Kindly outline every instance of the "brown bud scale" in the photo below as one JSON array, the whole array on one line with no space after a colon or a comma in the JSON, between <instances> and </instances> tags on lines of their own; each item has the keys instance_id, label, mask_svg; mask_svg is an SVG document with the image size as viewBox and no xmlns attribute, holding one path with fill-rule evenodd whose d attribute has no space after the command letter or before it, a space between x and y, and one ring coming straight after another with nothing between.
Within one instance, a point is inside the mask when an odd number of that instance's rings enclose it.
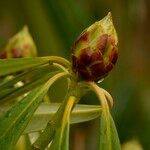
<instances>
[{"instance_id":1,"label":"brown bud scale","mask_svg":"<svg viewBox=\"0 0 150 150\"><path fill-rule=\"evenodd\" d=\"M80 79L84 80L93 81L98 81L108 75L109 72L111 71L115 64L117 60L118 56L118 44L117 35L111 19L111 14L108 14L105 18L100 21L95 23L85 30L81 34L77 39L72 47L71 53L72 55L72 65L73 71L79 75Z\"/></svg>"}]
</instances>

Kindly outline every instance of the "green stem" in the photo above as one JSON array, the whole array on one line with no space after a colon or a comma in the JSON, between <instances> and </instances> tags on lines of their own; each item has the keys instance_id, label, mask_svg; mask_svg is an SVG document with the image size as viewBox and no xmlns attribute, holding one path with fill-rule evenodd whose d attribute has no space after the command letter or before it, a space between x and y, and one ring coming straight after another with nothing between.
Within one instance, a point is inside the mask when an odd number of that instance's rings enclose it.
<instances>
[{"instance_id":1,"label":"green stem","mask_svg":"<svg viewBox=\"0 0 150 150\"><path fill-rule=\"evenodd\" d=\"M105 96L103 91L96 83L92 82L88 82L88 84L93 91L94 91L98 98L101 104L102 108L103 111L105 116L107 129L106 132L109 144L108 145L108 150L111 150L111 138L110 134L111 136L110 131L110 113L109 108L106 97Z\"/></svg>"},{"instance_id":2,"label":"green stem","mask_svg":"<svg viewBox=\"0 0 150 150\"><path fill-rule=\"evenodd\" d=\"M69 68L71 67L71 63L69 61L62 57L54 56L47 56L42 58L44 58L44 59L49 61L51 63L57 63Z\"/></svg>"},{"instance_id":3,"label":"green stem","mask_svg":"<svg viewBox=\"0 0 150 150\"><path fill-rule=\"evenodd\" d=\"M65 72L68 72L68 69L67 69L63 66L57 63L53 63L52 65L57 68Z\"/></svg>"},{"instance_id":4,"label":"green stem","mask_svg":"<svg viewBox=\"0 0 150 150\"><path fill-rule=\"evenodd\" d=\"M55 149L59 150L63 149L68 150L69 148L69 132L70 116L71 112L76 102L76 97L74 96L70 96L68 100L67 101L63 114L61 119L61 123L59 123L57 130L55 133L53 140L50 146L50 149L55 150Z\"/></svg>"},{"instance_id":5,"label":"green stem","mask_svg":"<svg viewBox=\"0 0 150 150\"><path fill-rule=\"evenodd\" d=\"M46 94L43 99L43 102L48 103L50 103L50 101L51 103L50 98L48 94Z\"/></svg>"},{"instance_id":6,"label":"green stem","mask_svg":"<svg viewBox=\"0 0 150 150\"><path fill-rule=\"evenodd\" d=\"M101 88L101 91L102 89L108 101L110 108L114 107L113 106L113 98L112 97L105 89Z\"/></svg>"},{"instance_id":7,"label":"green stem","mask_svg":"<svg viewBox=\"0 0 150 150\"><path fill-rule=\"evenodd\" d=\"M76 97L76 101L74 101L74 105L76 103L79 98L78 92L77 91L77 87L78 87L76 83L71 83L70 89L69 90L65 98L63 103L61 105L58 110L52 118L48 123L45 129L41 134L38 139L37 139L33 145L33 149L38 150L43 150L51 141L54 136L55 132L57 128L60 124L60 120L62 119L64 112L67 106L67 104L69 101L69 97L74 96L72 97Z\"/></svg>"}]
</instances>

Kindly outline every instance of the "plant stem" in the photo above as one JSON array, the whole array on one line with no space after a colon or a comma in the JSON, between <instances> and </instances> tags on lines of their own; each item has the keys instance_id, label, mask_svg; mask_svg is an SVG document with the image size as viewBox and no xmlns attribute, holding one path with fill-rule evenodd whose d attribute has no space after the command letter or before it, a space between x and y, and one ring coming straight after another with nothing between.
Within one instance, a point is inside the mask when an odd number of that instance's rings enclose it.
<instances>
[{"instance_id":1,"label":"plant stem","mask_svg":"<svg viewBox=\"0 0 150 150\"><path fill-rule=\"evenodd\" d=\"M58 110L52 118L48 123L45 129L41 134L38 139L37 139L33 145L33 149L38 150L43 150L51 141L53 137L58 126L60 126L60 121L62 118L65 110L69 102L69 98L72 96L77 98L76 99L72 105L74 105L77 101L79 98L77 87L78 87L76 83L75 82L71 82L71 84L68 92L65 98L63 103L61 105Z\"/></svg>"},{"instance_id":2,"label":"plant stem","mask_svg":"<svg viewBox=\"0 0 150 150\"><path fill-rule=\"evenodd\" d=\"M113 98L112 97L105 89L101 88L103 91L110 105L110 108L114 107L113 106Z\"/></svg>"},{"instance_id":3,"label":"plant stem","mask_svg":"<svg viewBox=\"0 0 150 150\"><path fill-rule=\"evenodd\" d=\"M52 65L57 68L65 72L68 72L68 70L63 66L57 63L53 63Z\"/></svg>"},{"instance_id":4,"label":"plant stem","mask_svg":"<svg viewBox=\"0 0 150 150\"><path fill-rule=\"evenodd\" d=\"M61 121L57 127L57 131L55 133L52 143L50 145L50 149L55 150L57 149L58 150L64 149L67 150L69 149L69 129L70 119L70 115L76 101L76 97L74 96L70 96L67 102L62 116Z\"/></svg>"},{"instance_id":5,"label":"plant stem","mask_svg":"<svg viewBox=\"0 0 150 150\"><path fill-rule=\"evenodd\" d=\"M69 74L68 68L66 68L63 66L57 63L53 63L53 66L65 72L68 72ZM69 86L70 84L70 78L67 78L68 84Z\"/></svg>"},{"instance_id":6,"label":"plant stem","mask_svg":"<svg viewBox=\"0 0 150 150\"><path fill-rule=\"evenodd\" d=\"M57 63L69 68L71 67L71 63L69 61L62 57L54 56L47 56L42 58L44 58L44 59L49 61L51 63Z\"/></svg>"},{"instance_id":7,"label":"plant stem","mask_svg":"<svg viewBox=\"0 0 150 150\"><path fill-rule=\"evenodd\" d=\"M110 132L110 113L109 108L106 97L105 96L104 92L96 83L92 82L88 82L88 84L90 87L95 93L99 99L102 106L102 109L104 113L106 120L106 124L107 128L106 132L109 144L108 143L108 147L109 145L108 150L111 150L111 139L110 135L111 137Z\"/></svg>"}]
</instances>

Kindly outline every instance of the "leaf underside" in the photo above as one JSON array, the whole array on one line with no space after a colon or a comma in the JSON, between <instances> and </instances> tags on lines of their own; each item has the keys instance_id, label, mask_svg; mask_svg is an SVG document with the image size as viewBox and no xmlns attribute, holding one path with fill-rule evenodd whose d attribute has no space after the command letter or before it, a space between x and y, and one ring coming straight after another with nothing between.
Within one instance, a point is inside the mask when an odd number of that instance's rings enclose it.
<instances>
[{"instance_id":1,"label":"leaf underside","mask_svg":"<svg viewBox=\"0 0 150 150\"><path fill-rule=\"evenodd\" d=\"M117 131L112 117L111 116L110 114L110 135L107 135L107 132L108 128L107 130L106 119L104 114L102 111L100 119L100 137L99 150L121 150L120 143ZM108 138L108 137L110 137L110 142Z\"/></svg>"}]
</instances>

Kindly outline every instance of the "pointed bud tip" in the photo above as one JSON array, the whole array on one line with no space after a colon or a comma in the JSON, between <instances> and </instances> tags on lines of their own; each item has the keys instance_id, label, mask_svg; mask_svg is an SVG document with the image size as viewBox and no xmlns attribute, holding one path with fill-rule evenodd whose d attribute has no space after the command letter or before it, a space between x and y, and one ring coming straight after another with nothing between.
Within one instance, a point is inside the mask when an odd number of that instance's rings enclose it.
<instances>
[{"instance_id":1,"label":"pointed bud tip","mask_svg":"<svg viewBox=\"0 0 150 150\"><path fill-rule=\"evenodd\" d=\"M112 13L110 12L108 12L107 16L110 18L112 18Z\"/></svg>"},{"instance_id":2,"label":"pointed bud tip","mask_svg":"<svg viewBox=\"0 0 150 150\"><path fill-rule=\"evenodd\" d=\"M36 45L35 45L31 35L30 34L29 30L28 29L27 25L25 25L21 30L8 40L2 48L3 49L3 53L6 54L3 56L6 56L7 53L7 57L5 58L14 58L31 57L35 57L37 54Z\"/></svg>"},{"instance_id":3,"label":"pointed bud tip","mask_svg":"<svg viewBox=\"0 0 150 150\"><path fill-rule=\"evenodd\" d=\"M107 16L106 16L109 21L110 19L111 23L113 21L112 18L112 13L110 12L108 12Z\"/></svg>"},{"instance_id":4,"label":"pointed bud tip","mask_svg":"<svg viewBox=\"0 0 150 150\"><path fill-rule=\"evenodd\" d=\"M113 13L109 12L108 13L102 20L106 22L112 22L112 14Z\"/></svg>"},{"instance_id":5,"label":"pointed bud tip","mask_svg":"<svg viewBox=\"0 0 150 150\"><path fill-rule=\"evenodd\" d=\"M22 29L23 31L27 31L28 33L29 30L27 25L25 25Z\"/></svg>"}]
</instances>

